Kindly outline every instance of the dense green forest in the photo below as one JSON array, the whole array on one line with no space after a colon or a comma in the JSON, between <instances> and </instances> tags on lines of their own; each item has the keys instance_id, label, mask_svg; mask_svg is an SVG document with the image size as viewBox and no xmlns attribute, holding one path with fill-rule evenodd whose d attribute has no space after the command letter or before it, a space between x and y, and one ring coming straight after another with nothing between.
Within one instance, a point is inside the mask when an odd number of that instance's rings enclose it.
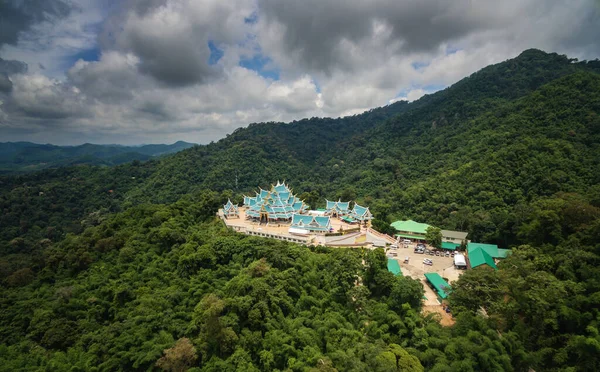
<instances>
[{"instance_id":1,"label":"dense green forest","mask_svg":"<svg viewBox=\"0 0 600 372\"><path fill-rule=\"evenodd\" d=\"M74 165L100 165L111 166L130 162L135 160L144 161L159 156L174 153L195 145L182 141L169 145L158 144L154 145L130 146L85 144L77 146L58 146L47 144L37 144L29 142L12 142L0 143L0 174L14 174L34 171L43 169Z\"/></svg>"},{"instance_id":2,"label":"dense green forest","mask_svg":"<svg viewBox=\"0 0 600 372\"><path fill-rule=\"evenodd\" d=\"M203 370L447 371L522 370L596 371L600 366L600 61L579 62L559 55L529 49L514 59L484 69L446 89L412 103L401 102L344 119L305 119L297 122L252 124L215 143L194 147L165 158L110 167L76 166L0 178L0 277L2 281L0 315L0 370L186 370L189 366ZM387 272L384 252L307 247L239 235L226 230L213 216L227 198L240 202L242 194L279 179L285 179L311 207L321 207L326 199L351 199L370 206L381 227L398 218L410 218L445 228L469 231L470 239L513 249L513 254L499 264L499 270L473 269L462 275L449 298L457 323L450 327L441 327L434 317L420 315L421 283Z\"/></svg>"}]
</instances>

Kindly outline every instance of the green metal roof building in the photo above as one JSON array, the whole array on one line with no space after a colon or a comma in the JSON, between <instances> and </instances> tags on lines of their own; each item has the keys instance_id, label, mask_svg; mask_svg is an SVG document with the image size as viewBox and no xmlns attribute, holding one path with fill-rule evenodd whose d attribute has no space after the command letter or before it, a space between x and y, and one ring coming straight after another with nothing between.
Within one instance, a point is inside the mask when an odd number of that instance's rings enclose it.
<instances>
[{"instance_id":1,"label":"green metal roof building","mask_svg":"<svg viewBox=\"0 0 600 372\"><path fill-rule=\"evenodd\" d=\"M397 260L388 258L387 261L387 265L388 271L392 273L397 276L399 275L401 276L403 275L399 264Z\"/></svg>"},{"instance_id":2,"label":"green metal roof building","mask_svg":"<svg viewBox=\"0 0 600 372\"><path fill-rule=\"evenodd\" d=\"M396 221L391 224L398 232L395 236L411 239L425 240L426 229L431 226L424 223L419 223L412 220L408 220L406 221Z\"/></svg>"},{"instance_id":3,"label":"green metal roof building","mask_svg":"<svg viewBox=\"0 0 600 372\"><path fill-rule=\"evenodd\" d=\"M470 242L467 246L467 251L470 263L472 268L485 264L496 269L497 269L494 259L506 258L510 251L511 250L498 248L498 246L494 244L476 243Z\"/></svg>"},{"instance_id":4,"label":"green metal roof building","mask_svg":"<svg viewBox=\"0 0 600 372\"><path fill-rule=\"evenodd\" d=\"M478 247L471 250L468 254L468 258L472 268L474 268L486 264L496 270L498 269L494 261L494 258L483 249Z\"/></svg>"},{"instance_id":5,"label":"green metal roof building","mask_svg":"<svg viewBox=\"0 0 600 372\"><path fill-rule=\"evenodd\" d=\"M442 242L441 244L441 248L443 249L452 250L456 250L459 246L460 248L460 244L448 242Z\"/></svg>"},{"instance_id":6,"label":"green metal roof building","mask_svg":"<svg viewBox=\"0 0 600 372\"><path fill-rule=\"evenodd\" d=\"M438 297L442 300L447 298L452 289L450 285L437 273L425 273L424 275L428 281L434 288L437 293Z\"/></svg>"}]
</instances>

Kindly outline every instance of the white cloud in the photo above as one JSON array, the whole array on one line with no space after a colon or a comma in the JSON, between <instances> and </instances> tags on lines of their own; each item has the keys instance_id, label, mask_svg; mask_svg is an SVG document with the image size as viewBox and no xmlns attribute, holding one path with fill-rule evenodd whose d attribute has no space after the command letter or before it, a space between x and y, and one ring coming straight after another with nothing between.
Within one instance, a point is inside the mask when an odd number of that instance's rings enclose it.
<instances>
[{"instance_id":1,"label":"white cloud","mask_svg":"<svg viewBox=\"0 0 600 372\"><path fill-rule=\"evenodd\" d=\"M375 0L368 3L357 0L309 0L301 2L289 0L159 0L153 1L131 0L117 4L108 15L99 0L74 0L75 6L66 17L36 24L20 34L19 42L0 48L2 59L25 61L30 67L28 73L11 75L12 91L3 95L0 115L3 131L17 139L45 138L53 142L81 141L135 143L184 139L203 143L220 138L238 127L261 121L287 121L306 117L351 115L401 99L416 100L436 87L449 85L483 67L515 56L525 49L535 47L583 58L597 58L600 54L599 10L591 0L575 0L568 4L552 0L511 0L503 2L459 0L452 3L441 0L413 1ZM239 66L241 58L250 60L257 55L281 76L279 80L268 78L253 70ZM73 54L97 46L102 50L99 61L72 61ZM222 58L215 64L209 63L209 40L222 50Z\"/></svg>"}]
</instances>

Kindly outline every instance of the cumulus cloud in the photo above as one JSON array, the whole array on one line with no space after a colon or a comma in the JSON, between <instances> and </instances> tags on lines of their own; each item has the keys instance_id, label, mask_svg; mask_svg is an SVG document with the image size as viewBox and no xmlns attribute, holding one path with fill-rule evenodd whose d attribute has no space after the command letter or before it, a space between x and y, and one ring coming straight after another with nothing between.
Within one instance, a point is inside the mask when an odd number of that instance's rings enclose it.
<instances>
[{"instance_id":1,"label":"cumulus cloud","mask_svg":"<svg viewBox=\"0 0 600 372\"><path fill-rule=\"evenodd\" d=\"M29 116L41 119L54 119L75 118L85 115L88 111L84 104L83 99L79 91L76 87L70 87L59 82L46 77L42 75L37 74L35 75L17 75L13 77L13 90L11 96L16 107Z\"/></svg>"},{"instance_id":2,"label":"cumulus cloud","mask_svg":"<svg viewBox=\"0 0 600 372\"><path fill-rule=\"evenodd\" d=\"M105 33L111 34L110 38L104 38L105 46L132 53L140 59L139 70L168 85L181 86L205 82L219 73L219 66L212 66L209 62L211 53L209 42L233 44L243 41L246 36L247 26L243 20L252 13L254 3L246 0L225 1L211 0L173 0L169 1L136 2L130 3L124 9L127 15L117 14L117 21L107 23L108 29Z\"/></svg>"},{"instance_id":3,"label":"cumulus cloud","mask_svg":"<svg viewBox=\"0 0 600 372\"><path fill-rule=\"evenodd\" d=\"M10 75L16 74L23 73L27 71L28 67L24 62L12 60L5 60L0 57L0 92L9 93L12 89L12 82L10 79Z\"/></svg>"},{"instance_id":4,"label":"cumulus cloud","mask_svg":"<svg viewBox=\"0 0 600 372\"><path fill-rule=\"evenodd\" d=\"M574 0L568 4L557 0L510 0L502 2L462 0L451 2L440 0L305 0L130 0L114 3L108 9L101 0L70 0L24 1L10 0L0 3L0 132L8 139L38 139L60 143L79 141L132 143L173 141L183 139L206 143L253 121L288 121L305 117L350 115L400 99L413 100L451 84L485 66L516 56L523 50L533 47L581 58L597 58L600 54L600 14L598 5L591 0ZM91 49L93 58L76 57Z\"/></svg>"},{"instance_id":5,"label":"cumulus cloud","mask_svg":"<svg viewBox=\"0 0 600 372\"><path fill-rule=\"evenodd\" d=\"M69 14L71 8L66 1L60 0L4 0L0 2L0 47L5 44L16 44L18 38L21 33L27 31L33 26L43 21L50 21L64 17Z\"/></svg>"}]
</instances>

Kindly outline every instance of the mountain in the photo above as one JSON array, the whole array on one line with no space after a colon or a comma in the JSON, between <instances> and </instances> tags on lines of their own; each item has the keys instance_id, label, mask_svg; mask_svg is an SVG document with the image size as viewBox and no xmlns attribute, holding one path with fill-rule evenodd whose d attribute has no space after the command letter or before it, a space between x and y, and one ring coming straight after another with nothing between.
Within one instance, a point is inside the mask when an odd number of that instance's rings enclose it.
<instances>
[{"instance_id":1,"label":"mountain","mask_svg":"<svg viewBox=\"0 0 600 372\"><path fill-rule=\"evenodd\" d=\"M139 202L170 202L191 191L204 189L229 190L239 203L241 194L278 179L286 179L314 207L323 206L325 197L351 199L368 205L382 219L413 218L442 226L469 230L474 239L492 241L505 246L518 243L512 226L499 227L513 207L561 192L589 193L599 181L598 153L598 62L576 62L564 56L529 49L513 60L487 67L446 89L411 103L401 102L359 115L340 119L307 119L287 124L277 123L254 124L238 130L219 142L186 150L160 162L148 181L128 193L128 197ZM481 218L465 222L455 220L464 209Z\"/></svg>"},{"instance_id":2,"label":"mountain","mask_svg":"<svg viewBox=\"0 0 600 372\"><path fill-rule=\"evenodd\" d=\"M174 153L195 146L182 140L170 145L159 144L155 145L130 146L110 145L96 145L87 143L79 146L58 146L47 144L37 144L29 142L14 142L0 143L0 174L4 174L28 172L54 167L86 164L111 166L130 162L134 160L145 161L153 157Z\"/></svg>"},{"instance_id":3,"label":"mountain","mask_svg":"<svg viewBox=\"0 0 600 372\"><path fill-rule=\"evenodd\" d=\"M206 370L409 370L413 371L546 370L599 371L600 242L600 61L579 61L537 50L528 50L513 59L487 67L441 91L411 103L400 102L343 119L313 118L287 123L253 123L210 145L192 147L168 156L113 166L82 165L0 177L0 340L0 363L10 370L54 369L145 370L154 368ZM214 219L215 210L229 198L239 203L243 194L283 179L312 207L323 207L325 198L351 200L370 207L377 227L387 228L394 219L408 218L445 228L468 231L470 240L499 244L513 253L496 270L469 270L454 284L449 300L457 324L447 329L420 312L423 293L420 282L389 275L383 250L367 251L305 247L232 233Z\"/></svg>"}]
</instances>

